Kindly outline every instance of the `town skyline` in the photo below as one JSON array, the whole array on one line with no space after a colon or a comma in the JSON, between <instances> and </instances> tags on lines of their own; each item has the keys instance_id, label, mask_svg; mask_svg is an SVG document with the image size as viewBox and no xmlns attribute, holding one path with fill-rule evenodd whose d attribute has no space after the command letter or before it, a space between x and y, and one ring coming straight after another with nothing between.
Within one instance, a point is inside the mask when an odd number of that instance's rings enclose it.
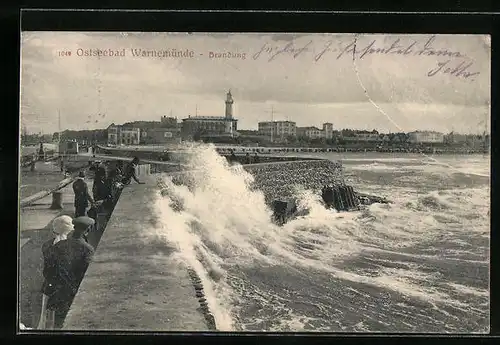
<instances>
[{"instance_id":1,"label":"town skyline","mask_svg":"<svg viewBox=\"0 0 500 345\"><path fill-rule=\"evenodd\" d=\"M239 129L256 130L258 122L271 120L271 106L275 109L274 120L291 120L301 127L333 123L335 129L377 130L381 132L407 132L418 130L479 134L490 130L490 47L484 35L437 35L432 42L433 47L456 51L474 63L471 70L479 73L474 81L440 73L428 76L444 58L433 56L404 58L391 55L362 57L354 65L349 58L327 58L325 54L319 62L313 60L332 37L339 41L339 49L346 50L354 35L198 34L126 33L24 32L22 36L21 123L31 132L53 133L59 130L58 111L61 115L61 129L104 129L112 123L122 123L134 121L156 121L163 115L176 117L180 120L191 115L208 116L224 116L224 94L230 88L234 97L234 115L239 121ZM165 45L180 50L246 52L246 59L177 59L124 57L93 57L75 56L78 49L165 49ZM314 39L314 54L293 57L280 55L269 62L262 50L271 45L285 46L293 41L296 48L305 46ZM359 38L360 46L368 47L373 38L391 45L399 39L403 47L412 39L420 46L429 41L429 35L366 35ZM61 57L56 54L61 50L74 52L72 57ZM252 59L258 52L261 57Z\"/></svg>"},{"instance_id":2,"label":"town skyline","mask_svg":"<svg viewBox=\"0 0 500 345\"><path fill-rule=\"evenodd\" d=\"M145 120L142 119L136 120L124 122L114 122L104 127L96 127L88 128L90 127L76 128L63 128L60 130L44 132L32 132L21 126L20 132L21 134L30 135L51 135L62 132L69 131L77 132L82 131L89 131L106 130L110 125L122 126L126 123L143 122L155 122L160 123L159 119L149 119ZM370 132L374 130L381 134L403 133L422 132L435 132L445 134L453 133L459 135L483 135L485 131L471 132L463 132L455 131L441 132L437 130L429 129L416 129L408 131L403 131L385 132L375 128L351 128L347 127L337 128L334 125L333 130L335 132L340 132L344 130L363 132L363 131ZM296 124L297 128L308 128L313 127L322 130L323 124L328 122L323 123L300 125ZM258 132L258 127L253 128L239 128L237 132ZM296 122L289 120L274 120L274 122L287 121ZM490 130L485 133L490 136ZM181 121L177 122L180 126ZM128 128L132 126L124 126Z\"/></svg>"}]
</instances>

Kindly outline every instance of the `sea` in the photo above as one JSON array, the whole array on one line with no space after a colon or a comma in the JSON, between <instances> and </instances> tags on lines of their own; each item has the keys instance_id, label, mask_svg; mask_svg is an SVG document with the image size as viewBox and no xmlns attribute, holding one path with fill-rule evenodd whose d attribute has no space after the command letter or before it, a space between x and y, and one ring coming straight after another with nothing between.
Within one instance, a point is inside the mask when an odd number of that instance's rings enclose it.
<instances>
[{"instance_id":1,"label":"sea","mask_svg":"<svg viewBox=\"0 0 500 345\"><path fill-rule=\"evenodd\" d=\"M292 154L313 156L342 162L346 181L359 192L386 197L391 204L373 204L358 212L338 212L324 209L317 194L297 188L298 208L307 210L308 214L293 220L280 227L270 221L270 211L261 192L251 188L252 177L241 169L230 169L212 147L205 147L190 158L193 165L206 172L200 175L195 188L173 185L167 176L162 176L171 191L154 202L162 224L160 236L178 249L175 259L182 261L194 268L202 279L209 306L220 331L316 332L453 333L488 333L490 304L489 288L490 222L490 158L486 155L437 155L374 153L330 153Z\"/></svg>"}]
</instances>

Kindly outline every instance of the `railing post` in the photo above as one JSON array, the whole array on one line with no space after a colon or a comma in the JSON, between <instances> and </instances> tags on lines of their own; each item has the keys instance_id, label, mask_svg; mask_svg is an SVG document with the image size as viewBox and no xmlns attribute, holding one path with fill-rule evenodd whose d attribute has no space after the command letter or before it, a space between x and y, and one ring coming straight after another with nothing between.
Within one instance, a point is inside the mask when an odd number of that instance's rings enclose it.
<instances>
[{"instance_id":1,"label":"railing post","mask_svg":"<svg viewBox=\"0 0 500 345\"><path fill-rule=\"evenodd\" d=\"M52 203L50 207L50 209L54 210L58 210L63 209L62 198L63 193L60 191L56 191L52 193Z\"/></svg>"}]
</instances>

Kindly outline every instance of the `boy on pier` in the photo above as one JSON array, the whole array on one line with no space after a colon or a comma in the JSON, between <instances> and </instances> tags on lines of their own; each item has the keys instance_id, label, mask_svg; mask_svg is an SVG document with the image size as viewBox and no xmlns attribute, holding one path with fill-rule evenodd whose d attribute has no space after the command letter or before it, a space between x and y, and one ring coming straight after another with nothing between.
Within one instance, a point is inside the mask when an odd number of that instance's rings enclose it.
<instances>
[{"instance_id":1,"label":"boy on pier","mask_svg":"<svg viewBox=\"0 0 500 345\"><path fill-rule=\"evenodd\" d=\"M77 217L86 216L86 212L90 202L91 205L94 205L94 200L92 196L89 192L87 183L84 180L85 174L82 170L78 176L76 180L72 185L75 196L74 207L75 205L75 218Z\"/></svg>"}]
</instances>

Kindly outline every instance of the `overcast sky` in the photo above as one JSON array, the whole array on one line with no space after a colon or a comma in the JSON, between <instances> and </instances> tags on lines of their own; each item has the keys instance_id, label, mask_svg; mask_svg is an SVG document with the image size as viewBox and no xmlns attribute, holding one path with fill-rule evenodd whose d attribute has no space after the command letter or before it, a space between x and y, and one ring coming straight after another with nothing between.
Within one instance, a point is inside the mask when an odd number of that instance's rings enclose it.
<instances>
[{"instance_id":1,"label":"overcast sky","mask_svg":"<svg viewBox=\"0 0 500 345\"><path fill-rule=\"evenodd\" d=\"M239 121L239 129L257 129L257 122L271 120L271 107L275 108L274 120L295 120L298 126L320 126L325 122L332 122L336 128L376 129L386 132L428 130L481 133L489 123L490 99L490 36L476 35L437 35L433 40L431 35L374 35L330 34L209 34L38 32L24 32L22 36L21 77L21 122L31 132L51 133L59 130L58 115L60 111L62 129L106 128L110 124L138 120L159 120L162 115L172 115L180 119L194 114L212 116L223 116L225 94L230 88L235 99L234 115ZM132 57L131 49L162 50L193 50L194 58ZM125 50L125 57L78 57L79 49ZM246 53L245 59L210 59L210 52ZM444 72L447 67L453 69L458 66L466 67L471 76L467 78ZM454 52L455 57L428 55L429 50ZM371 50L394 48L387 54L365 53L374 40ZM71 51L71 56L58 56L58 51ZM406 48L406 55L391 53ZM263 46L274 48L260 52ZM427 41L426 53L420 54ZM351 51L355 41L356 55ZM439 70L439 63L448 63ZM294 57L299 48L305 49ZM327 46L327 51L318 58Z\"/></svg>"}]
</instances>

